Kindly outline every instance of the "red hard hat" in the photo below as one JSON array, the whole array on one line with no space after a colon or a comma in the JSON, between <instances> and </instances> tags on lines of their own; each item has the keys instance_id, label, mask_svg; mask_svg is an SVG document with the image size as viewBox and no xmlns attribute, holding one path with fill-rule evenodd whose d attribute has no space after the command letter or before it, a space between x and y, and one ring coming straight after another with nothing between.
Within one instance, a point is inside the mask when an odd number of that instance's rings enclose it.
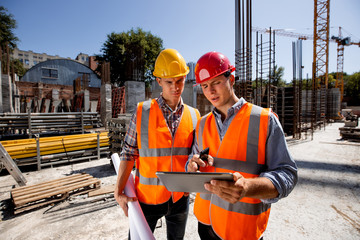
<instances>
[{"instance_id":1,"label":"red hard hat","mask_svg":"<svg viewBox=\"0 0 360 240\"><path fill-rule=\"evenodd\" d=\"M220 75L228 71L232 72L235 71L235 67L231 65L230 61L229 60L226 56L221 53L213 51L214 52L209 52L200 57L196 64L195 69L196 85L200 84L204 82Z\"/></svg>"}]
</instances>

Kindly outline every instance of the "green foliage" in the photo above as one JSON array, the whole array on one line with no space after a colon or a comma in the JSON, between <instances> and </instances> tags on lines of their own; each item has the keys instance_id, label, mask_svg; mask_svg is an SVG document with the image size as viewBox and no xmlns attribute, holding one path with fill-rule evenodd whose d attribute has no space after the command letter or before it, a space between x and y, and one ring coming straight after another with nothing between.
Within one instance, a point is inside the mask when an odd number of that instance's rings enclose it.
<instances>
[{"instance_id":1,"label":"green foliage","mask_svg":"<svg viewBox=\"0 0 360 240\"><path fill-rule=\"evenodd\" d=\"M12 14L8 14L7 12L8 10L2 6L0 6L0 40L1 46L3 50L4 51L6 44L9 44L9 47L12 49L16 47L16 43L18 42L18 38L14 35L13 30L17 27L16 22L16 20L14 19Z\"/></svg>"},{"instance_id":2,"label":"green foliage","mask_svg":"<svg viewBox=\"0 0 360 240\"><path fill-rule=\"evenodd\" d=\"M152 73L156 59L161 50L163 50L162 41L159 37L153 35L149 32L145 32L140 27L126 32L117 33L113 32L107 36L107 40L103 45L101 49L101 54L96 56L96 60L100 62L98 71L101 72L101 62L110 62L110 78L112 83L116 83L120 86L124 85L125 81L132 80L149 82L154 79Z\"/></svg>"},{"instance_id":3,"label":"green foliage","mask_svg":"<svg viewBox=\"0 0 360 240\"><path fill-rule=\"evenodd\" d=\"M357 72L351 75L344 75L344 98L345 96L348 100L348 105L356 105L356 106L360 105L360 72Z\"/></svg>"},{"instance_id":4,"label":"green foliage","mask_svg":"<svg viewBox=\"0 0 360 240\"><path fill-rule=\"evenodd\" d=\"M284 67L278 67L276 64L274 68L275 69L274 80L274 85L278 86L279 87L284 87L286 84L285 80L283 80L284 72Z\"/></svg>"},{"instance_id":5,"label":"green foliage","mask_svg":"<svg viewBox=\"0 0 360 240\"><path fill-rule=\"evenodd\" d=\"M13 59L12 61L11 59L11 63L14 67L14 72L20 77L24 76L25 72L27 71L23 66L23 65L20 61L19 59Z\"/></svg>"},{"instance_id":6,"label":"green foliage","mask_svg":"<svg viewBox=\"0 0 360 240\"><path fill-rule=\"evenodd\" d=\"M11 57L7 55L7 51L11 52L17 45L17 43L19 40L12 31L17 27L16 25L16 21L11 14L7 13L8 10L2 6L0 6L0 43L1 53L0 55L2 64L1 65L2 69L1 70L2 73L6 73L8 68L7 64L9 64L7 60Z\"/></svg>"},{"instance_id":7,"label":"green foliage","mask_svg":"<svg viewBox=\"0 0 360 240\"><path fill-rule=\"evenodd\" d=\"M272 84L279 87L285 87L286 85L286 83L284 79L283 81L284 71L284 67L278 67L276 64L274 68L275 70L275 71L274 75L272 79ZM267 79L262 79L262 86L266 86L268 84L268 80L269 76L267 76ZM252 88L256 88L256 80L252 81ZM260 83L261 79L258 79L258 87L260 87Z\"/></svg>"}]
</instances>

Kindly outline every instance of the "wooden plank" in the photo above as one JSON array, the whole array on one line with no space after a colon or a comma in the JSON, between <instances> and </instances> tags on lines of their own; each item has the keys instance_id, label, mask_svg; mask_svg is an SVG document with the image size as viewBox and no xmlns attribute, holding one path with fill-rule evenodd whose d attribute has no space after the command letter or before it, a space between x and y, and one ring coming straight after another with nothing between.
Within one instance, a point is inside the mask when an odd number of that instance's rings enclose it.
<instances>
[{"instance_id":1,"label":"wooden plank","mask_svg":"<svg viewBox=\"0 0 360 240\"><path fill-rule=\"evenodd\" d=\"M113 185L109 185L102 187L99 189L92 191L88 193L88 196L91 197L97 196L105 194L113 193L115 189L115 184Z\"/></svg>"},{"instance_id":2,"label":"wooden plank","mask_svg":"<svg viewBox=\"0 0 360 240\"><path fill-rule=\"evenodd\" d=\"M82 186L84 185L85 186L96 183L96 182L100 180L93 180L89 179L87 180L83 180L71 183L62 185L64 186L58 186L53 188L39 189L36 190L23 195L15 196L13 196L14 201L20 201L24 199L27 200L32 199L36 200L36 198L44 198L49 197L67 192Z\"/></svg>"},{"instance_id":3,"label":"wooden plank","mask_svg":"<svg viewBox=\"0 0 360 240\"><path fill-rule=\"evenodd\" d=\"M36 208L40 208L39 207L48 205L53 203L58 202L65 200L68 196L69 195L64 195L57 199L52 200L48 200L44 202L39 203L35 203L21 207L22 208L15 208L14 214L17 214L26 211Z\"/></svg>"},{"instance_id":4,"label":"wooden plank","mask_svg":"<svg viewBox=\"0 0 360 240\"><path fill-rule=\"evenodd\" d=\"M30 193L23 195L21 195L16 197L12 196L15 201L20 201L24 199L41 198L49 197L66 192L85 186L93 184L98 182L100 180L94 179L89 179L84 181L75 182L71 184L66 184L63 186L59 186L55 188L51 189L47 189L45 190L39 189Z\"/></svg>"},{"instance_id":5,"label":"wooden plank","mask_svg":"<svg viewBox=\"0 0 360 240\"><path fill-rule=\"evenodd\" d=\"M12 190L12 193L13 197L17 197L19 195L25 195L32 192L55 188L55 187L60 186L66 185L66 184L79 181L83 179L88 179L93 178L91 175L87 174L78 174L59 179L58 181L56 180L51 181L24 187L20 188L16 188Z\"/></svg>"},{"instance_id":6,"label":"wooden plank","mask_svg":"<svg viewBox=\"0 0 360 240\"><path fill-rule=\"evenodd\" d=\"M19 206L24 204L28 202L31 202L50 197L67 193L71 191L91 185L95 185L100 183L100 180L94 179L96 180L89 180L84 182L80 182L65 186L62 188L57 188L52 191L42 191L38 192L22 197L17 198L13 198L15 206Z\"/></svg>"},{"instance_id":7,"label":"wooden plank","mask_svg":"<svg viewBox=\"0 0 360 240\"><path fill-rule=\"evenodd\" d=\"M0 144L0 159L3 163L6 168L11 175L19 185L20 186L25 186L27 181L15 163L10 156L1 143Z\"/></svg>"},{"instance_id":8,"label":"wooden plank","mask_svg":"<svg viewBox=\"0 0 360 240\"><path fill-rule=\"evenodd\" d=\"M20 187L11 191L11 197L15 206L15 214L21 212L46 205L66 199L68 196L73 195L84 194L89 192L100 188L100 179L95 178L88 174L76 174L70 176L30 186Z\"/></svg>"}]
</instances>

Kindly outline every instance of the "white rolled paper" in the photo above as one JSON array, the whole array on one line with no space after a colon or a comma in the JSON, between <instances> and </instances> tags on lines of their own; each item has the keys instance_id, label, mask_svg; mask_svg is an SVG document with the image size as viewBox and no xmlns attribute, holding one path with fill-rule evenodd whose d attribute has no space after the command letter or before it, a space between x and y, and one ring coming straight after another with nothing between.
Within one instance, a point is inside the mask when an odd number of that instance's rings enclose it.
<instances>
[{"instance_id":1,"label":"white rolled paper","mask_svg":"<svg viewBox=\"0 0 360 240\"><path fill-rule=\"evenodd\" d=\"M128 202L128 212L131 240L156 240L148 224L138 201L133 202ZM125 195L129 197L136 197L133 174L132 176L131 172L130 175L125 186L124 191ZM117 174L118 174L118 170L120 165L120 159L117 153L111 155L112 161Z\"/></svg>"}]
</instances>

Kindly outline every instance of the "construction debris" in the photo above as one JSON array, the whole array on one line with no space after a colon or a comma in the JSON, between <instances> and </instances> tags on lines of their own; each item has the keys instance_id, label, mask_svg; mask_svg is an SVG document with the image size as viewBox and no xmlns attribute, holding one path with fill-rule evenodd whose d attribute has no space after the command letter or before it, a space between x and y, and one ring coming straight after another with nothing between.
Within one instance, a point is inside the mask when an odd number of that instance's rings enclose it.
<instances>
[{"instance_id":1,"label":"construction debris","mask_svg":"<svg viewBox=\"0 0 360 240\"><path fill-rule=\"evenodd\" d=\"M353 109L343 109L342 111L342 115L343 115L345 120L344 125L344 127L341 127L339 128L342 139L353 141L360 141L360 135L359 120L359 116L355 115L352 110Z\"/></svg>"},{"instance_id":2,"label":"construction debris","mask_svg":"<svg viewBox=\"0 0 360 240\"><path fill-rule=\"evenodd\" d=\"M57 202L62 201L71 196L88 193L89 192L100 188L100 180L88 174L82 173L84 174L77 174L71 175L66 177L29 186L20 187L16 188L11 191L11 199L14 205L14 213L16 214L36 208L48 205Z\"/></svg>"}]
</instances>

